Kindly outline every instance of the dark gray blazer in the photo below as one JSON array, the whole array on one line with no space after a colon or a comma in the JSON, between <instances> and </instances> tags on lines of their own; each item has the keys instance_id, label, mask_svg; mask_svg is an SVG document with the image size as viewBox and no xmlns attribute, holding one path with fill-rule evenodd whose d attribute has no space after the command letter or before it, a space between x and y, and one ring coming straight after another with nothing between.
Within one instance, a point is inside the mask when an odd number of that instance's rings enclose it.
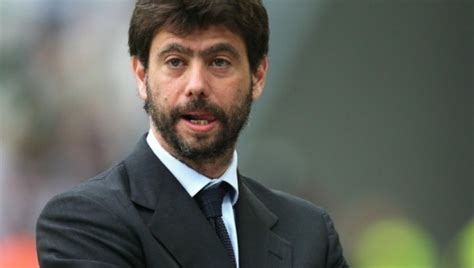
<instances>
[{"instance_id":1,"label":"dark gray blazer","mask_svg":"<svg viewBox=\"0 0 474 268\"><path fill-rule=\"evenodd\" d=\"M130 156L110 169L67 192L56 196L47 204L37 222L37 250L41 267L200 267L221 268L232 267L227 254L219 239L192 198L154 154L143 137ZM338 237L331 220L325 211L302 199L280 192L271 190L248 178L239 175L239 199L234 208L238 235L240 267L270 268L285 267L347 267Z\"/></svg>"}]
</instances>

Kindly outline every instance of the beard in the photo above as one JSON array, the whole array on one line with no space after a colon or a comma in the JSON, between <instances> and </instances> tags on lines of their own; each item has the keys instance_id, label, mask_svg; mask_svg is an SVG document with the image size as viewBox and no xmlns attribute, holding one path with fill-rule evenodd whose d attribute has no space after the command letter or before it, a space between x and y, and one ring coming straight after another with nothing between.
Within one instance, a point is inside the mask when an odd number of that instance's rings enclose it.
<instances>
[{"instance_id":1,"label":"beard","mask_svg":"<svg viewBox=\"0 0 474 268\"><path fill-rule=\"evenodd\" d=\"M249 88L248 93L244 97L233 102L228 113L218 106L208 102L204 97L198 97L191 100L184 105L175 107L168 111L157 103L149 85L147 81L146 88L148 97L145 101L144 108L151 118L153 123L166 143L175 151L177 159L185 159L193 161L211 161L223 156L234 148L240 133L247 123L251 109L252 103L252 83ZM186 141L184 137L177 132L177 123L182 119L184 115L194 111L200 111L212 114L221 126L217 132L211 136L209 134L195 133L189 141Z\"/></svg>"}]
</instances>

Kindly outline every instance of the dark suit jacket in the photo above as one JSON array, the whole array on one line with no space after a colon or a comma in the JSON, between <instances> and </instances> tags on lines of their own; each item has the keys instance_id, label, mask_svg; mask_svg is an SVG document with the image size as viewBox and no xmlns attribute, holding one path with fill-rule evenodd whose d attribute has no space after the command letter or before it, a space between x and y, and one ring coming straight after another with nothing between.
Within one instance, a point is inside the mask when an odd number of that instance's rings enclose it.
<instances>
[{"instance_id":1,"label":"dark suit jacket","mask_svg":"<svg viewBox=\"0 0 474 268\"><path fill-rule=\"evenodd\" d=\"M37 249L41 267L215 267L221 268L232 267L224 247L195 202L150 149L143 137L130 156L110 169L73 189L54 198L46 205L37 223ZM238 235L240 267L272 267L347 267L338 237L331 220L326 212L306 201L287 194L269 189L250 179L239 175L239 199L234 208Z\"/></svg>"}]
</instances>

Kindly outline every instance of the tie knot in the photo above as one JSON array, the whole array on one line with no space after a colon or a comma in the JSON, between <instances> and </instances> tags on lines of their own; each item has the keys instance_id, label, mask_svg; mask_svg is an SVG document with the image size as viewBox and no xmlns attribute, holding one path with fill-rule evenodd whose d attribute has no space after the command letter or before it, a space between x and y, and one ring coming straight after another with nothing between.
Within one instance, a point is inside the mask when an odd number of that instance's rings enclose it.
<instances>
[{"instance_id":1,"label":"tie knot","mask_svg":"<svg viewBox=\"0 0 474 268\"><path fill-rule=\"evenodd\" d=\"M198 203L199 206L207 218L222 217L222 203L224 197L228 191L227 183L223 182L218 185L210 188L201 190L195 197L195 199Z\"/></svg>"}]
</instances>

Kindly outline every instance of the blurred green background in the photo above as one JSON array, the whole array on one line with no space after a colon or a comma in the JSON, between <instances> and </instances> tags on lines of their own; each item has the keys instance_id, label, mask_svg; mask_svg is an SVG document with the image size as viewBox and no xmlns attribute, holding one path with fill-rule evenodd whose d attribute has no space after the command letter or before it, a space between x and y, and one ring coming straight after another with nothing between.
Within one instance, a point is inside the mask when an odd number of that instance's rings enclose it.
<instances>
[{"instance_id":1,"label":"blurred green background","mask_svg":"<svg viewBox=\"0 0 474 268\"><path fill-rule=\"evenodd\" d=\"M250 123L239 142L240 171L269 186L301 196L327 209L332 216L339 231L346 255L355 268L438 267L474 267L474 119L474 1L468 0L324 0L266 0L271 29L269 77L263 97L255 104ZM0 267L35 267L34 245L34 225L40 211L48 199L107 168L127 154L147 128L147 123L131 72L127 47L127 32L134 1L114 0L0 0L0 247Z\"/></svg>"}]
</instances>

